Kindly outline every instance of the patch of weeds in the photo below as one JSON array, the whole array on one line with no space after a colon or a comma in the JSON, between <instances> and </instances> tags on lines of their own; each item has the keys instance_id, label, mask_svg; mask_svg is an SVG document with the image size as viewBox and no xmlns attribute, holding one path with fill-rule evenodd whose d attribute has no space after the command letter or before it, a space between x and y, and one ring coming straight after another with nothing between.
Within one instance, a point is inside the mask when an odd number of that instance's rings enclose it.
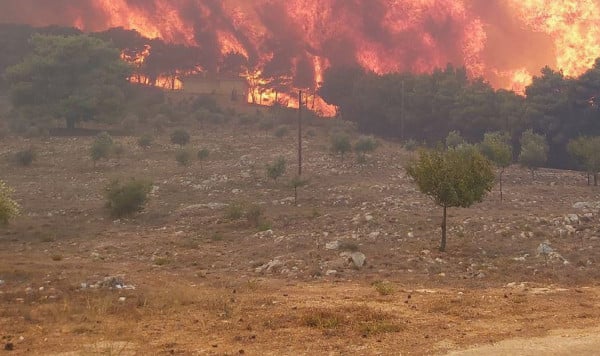
<instances>
[{"instance_id":1,"label":"patch of weeds","mask_svg":"<svg viewBox=\"0 0 600 356\"><path fill-rule=\"evenodd\" d=\"M256 204L252 204L246 209L245 216L249 224L254 227L260 227L262 223L263 225L264 219L264 209L260 206Z\"/></svg>"},{"instance_id":2,"label":"patch of weeds","mask_svg":"<svg viewBox=\"0 0 600 356\"><path fill-rule=\"evenodd\" d=\"M359 245L356 243L357 242L345 240L347 241L342 241L339 246L340 250L345 251L355 252L359 251Z\"/></svg>"},{"instance_id":3,"label":"patch of weeds","mask_svg":"<svg viewBox=\"0 0 600 356\"><path fill-rule=\"evenodd\" d=\"M184 149L181 149L176 152L175 158L176 160L180 165L185 167L190 166L192 158L192 154L188 150Z\"/></svg>"},{"instance_id":4,"label":"patch of weeds","mask_svg":"<svg viewBox=\"0 0 600 356\"><path fill-rule=\"evenodd\" d=\"M221 233L217 232L211 235L211 241L217 242L222 241L224 240L224 236Z\"/></svg>"},{"instance_id":5,"label":"patch of weeds","mask_svg":"<svg viewBox=\"0 0 600 356\"><path fill-rule=\"evenodd\" d=\"M402 331L402 326L388 321L373 321L375 322L370 322L362 324L359 329L362 335L367 336L377 335L381 334L390 333L394 333Z\"/></svg>"},{"instance_id":6,"label":"patch of weeds","mask_svg":"<svg viewBox=\"0 0 600 356\"><path fill-rule=\"evenodd\" d=\"M52 260L55 261L61 261L63 260L63 256L59 254L55 254L51 256Z\"/></svg>"},{"instance_id":7,"label":"patch of weeds","mask_svg":"<svg viewBox=\"0 0 600 356\"><path fill-rule=\"evenodd\" d=\"M344 318L342 314L331 310L323 309L318 310L312 310L307 314L302 317L302 324L308 327L322 329L335 329L339 327L343 322Z\"/></svg>"},{"instance_id":8,"label":"patch of weeds","mask_svg":"<svg viewBox=\"0 0 600 356\"><path fill-rule=\"evenodd\" d=\"M15 153L14 159L16 163L17 164L21 166L26 167L30 166L36 158L36 154L34 150L32 148L25 150Z\"/></svg>"},{"instance_id":9,"label":"patch of weeds","mask_svg":"<svg viewBox=\"0 0 600 356\"><path fill-rule=\"evenodd\" d=\"M265 231L272 230L272 226L271 222L264 220L259 224L257 228L259 232L263 232Z\"/></svg>"},{"instance_id":10,"label":"patch of weeds","mask_svg":"<svg viewBox=\"0 0 600 356\"><path fill-rule=\"evenodd\" d=\"M372 283L372 285L378 293L382 296L386 296L391 295L395 292L395 288L394 287L391 283L384 281L376 281Z\"/></svg>"},{"instance_id":11,"label":"patch of weeds","mask_svg":"<svg viewBox=\"0 0 600 356\"><path fill-rule=\"evenodd\" d=\"M158 266L162 266L167 265L170 261L165 257L159 257L154 260L154 264Z\"/></svg>"},{"instance_id":12,"label":"patch of weeds","mask_svg":"<svg viewBox=\"0 0 600 356\"><path fill-rule=\"evenodd\" d=\"M311 211L311 215L309 216L313 219L315 219L321 216L322 215L320 211L316 208L314 208Z\"/></svg>"},{"instance_id":13,"label":"patch of weeds","mask_svg":"<svg viewBox=\"0 0 600 356\"><path fill-rule=\"evenodd\" d=\"M227 208L225 212L225 217L227 220L236 221L241 219L244 215L244 208L242 204L238 203L231 203Z\"/></svg>"}]
</instances>

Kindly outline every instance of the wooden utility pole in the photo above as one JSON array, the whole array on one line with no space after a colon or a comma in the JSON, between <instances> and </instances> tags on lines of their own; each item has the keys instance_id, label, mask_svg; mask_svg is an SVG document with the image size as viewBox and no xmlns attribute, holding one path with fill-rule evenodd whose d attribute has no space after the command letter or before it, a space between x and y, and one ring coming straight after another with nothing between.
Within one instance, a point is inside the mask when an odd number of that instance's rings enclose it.
<instances>
[{"instance_id":1,"label":"wooden utility pole","mask_svg":"<svg viewBox=\"0 0 600 356\"><path fill-rule=\"evenodd\" d=\"M302 92L300 89L299 93L298 104L299 102L298 121L298 176L300 177L302 173Z\"/></svg>"},{"instance_id":2,"label":"wooden utility pole","mask_svg":"<svg viewBox=\"0 0 600 356\"><path fill-rule=\"evenodd\" d=\"M403 79L402 83L401 102L400 123L401 127L400 128L401 134L400 132L401 137L401 141L404 142L405 138L405 82Z\"/></svg>"}]
</instances>

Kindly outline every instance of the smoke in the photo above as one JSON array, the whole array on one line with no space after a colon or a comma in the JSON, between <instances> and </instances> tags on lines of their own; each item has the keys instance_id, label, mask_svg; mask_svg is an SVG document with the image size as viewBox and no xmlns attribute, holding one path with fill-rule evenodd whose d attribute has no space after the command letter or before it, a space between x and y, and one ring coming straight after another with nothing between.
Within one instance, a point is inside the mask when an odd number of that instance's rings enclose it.
<instances>
[{"instance_id":1,"label":"smoke","mask_svg":"<svg viewBox=\"0 0 600 356\"><path fill-rule=\"evenodd\" d=\"M54 24L77 27L87 31L100 31L119 26L137 30L149 38L159 37L169 42L200 47L206 61L202 65L206 70L217 71L228 54L237 53L246 58L249 72L261 72L263 77L290 77L294 86L300 88L315 88L324 69L331 66L359 66L380 73L399 71L428 72L449 63L466 67L471 76L483 76L497 87L512 87L517 73L526 80L544 65L559 66L569 75L577 75L591 66L595 58L600 56L600 0L396 0L120 0L58 0L50 1L28 0L0 2L0 22L25 23L37 26Z\"/></svg>"}]
</instances>

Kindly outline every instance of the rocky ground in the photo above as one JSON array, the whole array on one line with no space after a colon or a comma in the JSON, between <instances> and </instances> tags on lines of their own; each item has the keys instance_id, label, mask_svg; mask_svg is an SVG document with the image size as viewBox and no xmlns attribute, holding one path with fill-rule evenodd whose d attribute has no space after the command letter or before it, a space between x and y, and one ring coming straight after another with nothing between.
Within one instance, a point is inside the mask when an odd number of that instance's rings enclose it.
<instances>
[{"instance_id":1,"label":"rocky ground","mask_svg":"<svg viewBox=\"0 0 600 356\"><path fill-rule=\"evenodd\" d=\"M359 165L353 155L342 160L329 152L330 133L341 128L331 122L306 129L304 172L310 183L299 189L298 207L290 183L296 168L293 134L279 138L248 128L220 127L194 131L190 147L210 149L210 159L182 168L174 159L176 148L168 142L168 133L162 134L148 151L137 147L135 136L117 139L126 147L122 156L93 165L88 154L92 138L3 139L0 145L0 177L16 190L15 197L22 206L24 214L0 232L0 345L14 354L313 354L318 353L399 354L442 353L515 337L541 336L554 329L597 327L600 314L600 233L599 229L600 189L587 186L585 176L578 172L539 170L534 179L529 172L514 165L504 175L504 202L496 191L470 209L450 209L448 252L438 253L441 210L417 191L402 168L412 154L393 142L381 142L379 149ZM144 212L129 219L113 220L104 207L103 189L113 178L143 177L153 181L152 197ZM230 219L231 206L260 206L265 214L259 230L244 218ZM266 178L264 166L282 155L288 159L287 175L275 181ZM16 166L11 159L13 152L33 146L39 155L31 168Z\"/></svg>"}]
</instances>

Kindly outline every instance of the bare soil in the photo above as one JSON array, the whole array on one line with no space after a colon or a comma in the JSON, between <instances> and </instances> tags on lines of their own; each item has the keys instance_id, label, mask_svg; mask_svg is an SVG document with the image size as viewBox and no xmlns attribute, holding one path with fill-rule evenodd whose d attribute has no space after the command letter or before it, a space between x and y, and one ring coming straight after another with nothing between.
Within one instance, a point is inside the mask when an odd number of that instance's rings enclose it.
<instances>
[{"instance_id":1,"label":"bare soil","mask_svg":"<svg viewBox=\"0 0 600 356\"><path fill-rule=\"evenodd\" d=\"M579 172L540 170L533 179L528 171L514 165L504 175L504 203L496 190L471 209L450 209L448 252L438 252L441 210L415 188L402 169L411 155L394 142L385 142L360 165L352 155L342 160L329 152L329 138L336 125L329 123L306 129L304 172L310 184L299 189L299 205L295 207L290 182L294 175L296 158L293 127L287 137L277 138L253 128L226 126L194 130L190 149L209 148L210 158L186 168L178 165L166 131L148 151L137 147L135 136L117 139L126 147L122 156L92 165L88 152L93 138L4 138L0 143L0 177L12 187L24 213L0 232L0 348L13 349L6 354L92 355L201 354L441 354L516 338L552 337L552 330L589 330L600 325L600 273L599 188L587 186L585 177ZM155 183L151 199L143 212L128 219L112 219L104 206L103 189L113 178L143 177ZM264 209L263 232L244 219L226 219L228 207L234 204L257 205ZM287 175L275 181L265 178L265 165L281 155L288 159ZM31 167L19 167L10 160L12 153L32 146L39 156ZM366 255L366 264L359 269L347 257L354 251ZM542 242L554 252L538 254Z\"/></svg>"}]
</instances>

